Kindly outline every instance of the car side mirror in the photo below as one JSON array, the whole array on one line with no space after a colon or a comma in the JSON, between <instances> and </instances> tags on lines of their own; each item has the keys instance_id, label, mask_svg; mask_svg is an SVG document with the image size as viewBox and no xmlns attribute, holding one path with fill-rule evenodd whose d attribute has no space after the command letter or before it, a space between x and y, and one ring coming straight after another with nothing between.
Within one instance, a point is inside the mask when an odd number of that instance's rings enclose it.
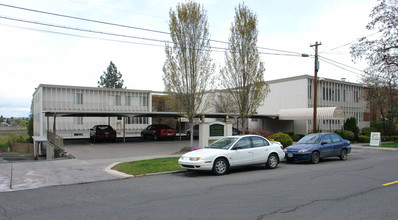
<instances>
[{"instance_id":1,"label":"car side mirror","mask_svg":"<svg viewBox=\"0 0 398 220\"><path fill-rule=\"evenodd\" d=\"M321 145L327 144L327 142L322 142Z\"/></svg>"},{"instance_id":2,"label":"car side mirror","mask_svg":"<svg viewBox=\"0 0 398 220\"><path fill-rule=\"evenodd\" d=\"M241 147L235 146L237 147L233 147L233 150L238 150L243 148Z\"/></svg>"}]
</instances>

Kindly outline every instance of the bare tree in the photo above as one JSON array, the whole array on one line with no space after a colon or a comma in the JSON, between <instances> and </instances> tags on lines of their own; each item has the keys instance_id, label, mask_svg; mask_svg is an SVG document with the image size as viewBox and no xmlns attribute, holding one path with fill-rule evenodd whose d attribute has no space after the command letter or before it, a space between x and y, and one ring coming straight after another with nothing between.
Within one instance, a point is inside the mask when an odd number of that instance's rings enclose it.
<instances>
[{"instance_id":1,"label":"bare tree","mask_svg":"<svg viewBox=\"0 0 398 220\"><path fill-rule=\"evenodd\" d=\"M169 96L169 100L180 113L188 118L192 130L194 123L194 117L198 117L198 112L208 105L205 103L205 96L208 90L212 87L213 79L214 65L210 56L210 44L206 12L201 5L192 1L187 2L178 4L174 12L171 8L169 14L170 18L169 23L170 33L173 45L166 45L165 51L166 53L166 60L163 69L164 74L163 79L165 89ZM193 135L191 135L191 148L193 145Z\"/></svg>"},{"instance_id":2,"label":"bare tree","mask_svg":"<svg viewBox=\"0 0 398 220\"><path fill-rule=\"evenodd\" d=\"M242 129L246 129L247 119L254 113L264 100L270 90L268 85L264 80L263 74L265 71L264 65L260 57L257 47L257 38L258 34L257 25L257 16L243 4L240 4L235 10L235 17L234 22L231 27L231 33L229 40L228 50L225 54L225 66L221 71L221 86L228 91L236 104L236 108L238 111L241 122Z\"/></svg>"},{"instance_id":3,"label":"bare tree","mask_svg":"<svg viewBox=\"0 0 398 220\"><path fill-rule=\"evenodd\" d=\"M369 30L379 30L380 36L376 39L371 40L366 37L361 38L358 42L351 47L351 54L354 60L365 59L368 65L362 77L362 81L369 89L368 100L372 109L376 109L381 114L381 122L386 132L391 134L391 123L393 123L398 109L398 96L397 92L398 86L398 0L381 0L379 4L372 11L370 15L372 21L365 27Z\"/></svg>"}]
</instances>

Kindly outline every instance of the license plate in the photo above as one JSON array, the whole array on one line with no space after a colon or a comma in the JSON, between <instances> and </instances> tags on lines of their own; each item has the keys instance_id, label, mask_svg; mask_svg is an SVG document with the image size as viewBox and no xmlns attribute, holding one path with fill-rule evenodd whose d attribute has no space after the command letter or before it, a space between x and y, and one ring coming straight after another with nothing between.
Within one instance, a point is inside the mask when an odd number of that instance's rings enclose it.
<instances>
[{"instance_id":1,"label":"license plate","mask_svg":"<svg viewBox=\"0 0 398 220\"><path fill-rule=\"evenodd\" d=\"M288 157L293 157L293 155L294 154L290 153L289 152Z\"/></svg>"}]
</instances>

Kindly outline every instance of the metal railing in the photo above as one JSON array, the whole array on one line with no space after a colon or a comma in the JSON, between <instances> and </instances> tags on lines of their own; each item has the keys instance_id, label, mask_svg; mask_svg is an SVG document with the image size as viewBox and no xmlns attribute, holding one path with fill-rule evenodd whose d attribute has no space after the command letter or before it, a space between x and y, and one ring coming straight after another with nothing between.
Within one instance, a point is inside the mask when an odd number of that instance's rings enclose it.
<instances>
[{"instance_id":1,"label":"metal railing","mask_svg":"<svg viewBox=\"0 0 398 220\"><path fill-rule=\"evenodd\" d=\"M63 147L64 146L64 142L63 137L62 137L58 135L53 133L54 132L47 131L47 137L50 142L55 145L59 147Z\"/></svg>"}]
</instances>

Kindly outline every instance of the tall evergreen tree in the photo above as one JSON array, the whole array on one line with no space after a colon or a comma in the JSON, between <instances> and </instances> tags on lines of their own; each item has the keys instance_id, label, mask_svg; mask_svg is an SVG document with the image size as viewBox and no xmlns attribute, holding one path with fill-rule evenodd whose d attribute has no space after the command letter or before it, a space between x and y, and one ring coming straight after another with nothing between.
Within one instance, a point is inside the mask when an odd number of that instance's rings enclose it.
<instances>
[{"instance_id":1,"label":"tall evergreen tree","mask_svg":"<svg viewBox=\"0 0 398 220\"><path fill-rule=\"evenodd\" d=\"M117 68L113 62L111 61L109 66L108 67L106 73L104 70L103 75L100 76L100 81L98 81L98 87L105 88L123 88L123 85L124 81L122 78L122 74L119 72L118 72Z\"/></svg>"}]
</instances>

